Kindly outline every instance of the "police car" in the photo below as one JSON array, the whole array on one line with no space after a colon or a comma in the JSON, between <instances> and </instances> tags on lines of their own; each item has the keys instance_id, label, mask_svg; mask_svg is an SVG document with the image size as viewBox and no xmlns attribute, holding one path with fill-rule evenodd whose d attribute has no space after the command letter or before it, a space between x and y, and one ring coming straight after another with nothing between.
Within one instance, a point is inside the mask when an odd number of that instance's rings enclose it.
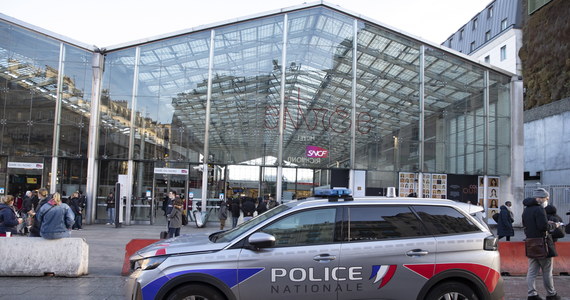
<instances>
[{"instance_id":1,"label":"police car","mask_svg":"<svg viewBox=\"0 0 570 300\"><path fill-rule=\"evenodd\" d=\"M488 299L500 299L504 296L496 238L482 220L482 207L442 199L400 198L373 198L353 199L349 196L331 193L324 198L288 202L268 211L233 229L208 235L188 235L158 242L140 250L130 258L132 271L127 287L129 299L237 299Z\"/></svg>"}]
</instances>

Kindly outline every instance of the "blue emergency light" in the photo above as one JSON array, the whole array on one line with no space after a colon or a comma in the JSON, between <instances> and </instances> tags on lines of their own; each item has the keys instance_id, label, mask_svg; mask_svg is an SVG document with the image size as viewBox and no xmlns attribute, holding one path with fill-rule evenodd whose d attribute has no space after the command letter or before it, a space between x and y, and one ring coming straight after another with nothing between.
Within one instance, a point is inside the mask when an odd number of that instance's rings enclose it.
<instances>
[{"instance_id":1,"label":"blue emergency light","mask_svg":"<svg viewBox=\"0 0 570 300\"><path fill-rule=\"evenodd\" d=\"M343 199L346 201L353 200L351 194L351 190L347 188L334 188L332 189L321 189L315 190L314 197L328 198L330 202L331 201L338 201L339 198Z\"/></svg>"}]
</instances>

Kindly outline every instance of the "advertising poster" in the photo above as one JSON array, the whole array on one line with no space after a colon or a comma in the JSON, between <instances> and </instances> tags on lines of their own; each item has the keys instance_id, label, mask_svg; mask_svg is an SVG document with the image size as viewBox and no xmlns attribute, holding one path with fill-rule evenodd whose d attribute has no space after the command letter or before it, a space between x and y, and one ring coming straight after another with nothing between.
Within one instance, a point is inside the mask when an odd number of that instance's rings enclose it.
<instances>
[{"instance_id":1,"label":"advertising poster","mask_svg":"<svg viewBox=\"0 0 570 300\"><path fill-rule=\"evenodd\" d=\"M478 198L478 176L474 175L458 175L448 174L448 199L476 205L479 203Z\"/></svg>"},{"instance_id":2,"label":"advertising poster","mask_svg":"<svg viewBox=\"0 0 570 300\"><path fill-rule=\"evenodd\" d=\"M415 173L401 172L399 174L399 190L398 188L399 194L398 192L399 197L406 197L411 194L415 192L417 180L416 176L417 176Z\"/></svg>"},{"instance_id":3,"label":"advertising poster","mask_svg":"<svg viewBox=\"0 0 570 300\"><path fill-rule=\"evenodd\" d=\"M495 214L499 212L499 205L500 201L499 197L500 193L500 178L493 176L487 176L487 199L486 207L487 215L489 218ZM478 179L479 185L479 189L478 193L479 197L479 203L484 204L484 177L479 175ZM494 222L491 218L489 222Z\"/></svg>"},{"instance_id":4,"label":"advertising poster","mask_svg":"<svg viewBox=\"0 0 570 300\"><path fill-rule=\"evenodd\" d=\"M423 173L423 193L422 197L431 198L447 199L447 174L443 174ZM417 188L419 175L418 173L404 172L400 172L399 175L399 193L398 193L400 197L407 197L416 192Z\"/></svg>"}]
</instances>

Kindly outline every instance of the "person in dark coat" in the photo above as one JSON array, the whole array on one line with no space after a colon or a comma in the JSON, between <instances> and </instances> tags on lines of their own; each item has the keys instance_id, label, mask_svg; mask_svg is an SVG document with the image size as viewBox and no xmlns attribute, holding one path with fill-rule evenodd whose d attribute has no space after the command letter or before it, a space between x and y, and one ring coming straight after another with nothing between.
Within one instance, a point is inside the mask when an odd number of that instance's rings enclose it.
<instances>
[{"instance_id":1,"label":"person in dark coat","mask_svg":"<svg viewBox=\"0 0 570 300\"><path fill-rule=\"evenodd\" d=\"M23 222L23 219L17 217L14 206L14 197L10 195L6 196L2 196L0 199L0 235L5 236L7 232L15 235L17 232L17 226Z\"/></svg>"},{"instance_id":2,"label":"person in dark coat","mask_svg":"<svg viewBox=\"0 0 570 300\"><path fill-rule=\"evenodd\" d=\"M268 198L261 198L259 201L259 202L256 209L258 215L262 214L263 213L268 210L267 203L268 205Z\"/></svg>"},{"instance_id":3,"label":"person in dark coat","mask_svg":"<svg viewBox=\"0 0 570 300\"><path fill-rule=\"evenodd\" d=\"M230 203L230 209L232 216L232 228L234 228L237 226L238 220L240 216L241 211L240 210L240 203L238 198L233 198Z\"/></svg>"},{"instance_id":4,"label":"person in dark coat","mask_svg":"<svg viewBox=\"0 0 570 300\"><path fill-rule=\"evenodd\" d=\"M514 236L514 232L513 225L514 219L513 214L510 208L513 204L509 201L506 201L505 204L500 207L500 211L498 220L497 225L497 233L499 241L502 237L506 237L506 241L510 241L510 236Z\"/></svg>"},{"instance_id":5,"label":"person in dark coat","mask_svg":"<svg viewBox=\"0 0 570 300\"><path fill-rule=\"evenodd\" d=\"M549 194L544 188L538 188L533 191L533 198L526 198L523 202L524 208L522 216L522 221L526 238L543 238L546 234L559 226L558 224L548 220L544 207L546 207L549 199ZM546 300L551 300L561 299L554 286L552 271L553 271L553 257L557 255L550 235L548 233L547 238L552 245L552 250L547 258L528 258L527 284L528 288L528 300L532 299L537 300L542 299L538 294L535 284L535 280L540 270L542 270L543 282L547 295Z\"/></svg>"},{"instance_id":6,"label":"person in dark coat","mask_svg":"<svg viewBox=\"0 0 570 300\"><path fill-rule=\"evenodd\" d=\"M551 205L548 205L545 207L545 211L547 215L547 219L555 223L563 223L563 222L562 218L558 215L557 214L557 209L555 206ZM557 242L558 240L559 239L553 236L553 242Z\"/></svg>"},{"instance_id":7,"label":"person in dark coat","mask_svg":"<svg viewBox=\"0 0 570 300\"><path fill-rule=\"evenodd\" d=\"M40 237L41 223L38 219L36 214L51 198L47 189L45 188L40 188L38 191L38 202L37 204L32 211L29 212L29 216L30 214L33 218L31 219L33 220L30 228L30 232L29 236L32 237Z\"/></svg>"},{"instance_id":8,"label":"person in dark coat","mask_svg":"<svg viewBox=\"0 0 570 300\"><path fill-rule=\"evenodd\" d=\"M249 220L253 218L253 214L254 214L256 208L254 199L249 197L247 198L242 198L242 210L244 214L244 219L243 217L244 222Z\"/></svg>"}]
</instances>

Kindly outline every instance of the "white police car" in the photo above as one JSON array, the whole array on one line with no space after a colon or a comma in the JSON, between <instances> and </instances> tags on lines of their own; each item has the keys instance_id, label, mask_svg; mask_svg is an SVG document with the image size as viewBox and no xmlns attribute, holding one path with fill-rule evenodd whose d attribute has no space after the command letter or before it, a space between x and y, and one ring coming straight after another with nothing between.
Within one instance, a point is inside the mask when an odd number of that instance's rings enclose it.
<instances>
[{"instance_id":1,"label":"white police car","mask_svg":"<svg viewBox=\"0 0 570 300\"><path fill-rule=\"evenodd\" d=\"M481 219L481 207L442 199L390 198L343 199L331 195L331 199L319 199L296 201L283 204L231 230L207 235L184 236L155 243L139 251L130 258L133 271L129 279L127 295L132 299L323 299L500 299L504 296L496 238Z\"/></svg>"}]
</instances>

